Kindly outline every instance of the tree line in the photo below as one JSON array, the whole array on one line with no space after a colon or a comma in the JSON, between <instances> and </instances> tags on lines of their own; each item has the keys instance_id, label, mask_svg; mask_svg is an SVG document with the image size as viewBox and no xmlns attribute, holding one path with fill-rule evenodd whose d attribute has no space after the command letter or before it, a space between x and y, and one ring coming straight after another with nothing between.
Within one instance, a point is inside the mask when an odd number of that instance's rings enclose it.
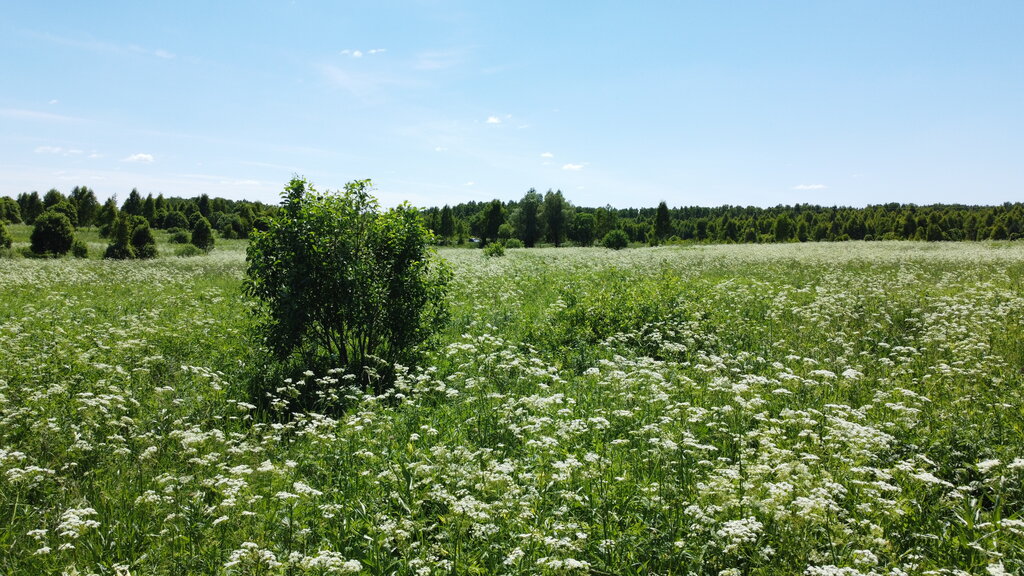
<instances>
[{"instance_id":1,"label":"tree line","mask_svg":"<svg viewBox=\"0 0 1024 576\"><path fill-rule=\"evenodd\" d=\"M33 225L44 212L52 210L65 214L75 228L97 226L102 237L112 234L117 215L140 216L151 228L169 230L193 230L200 218L206 218L211 228L225 238L246 238L254 227L260 226L261 220L273 214L278 208L257 202L229 200L204 194L193 198L168 197L148 194L144 197L134 188L123 202L118 204L116 196L109 197L102 205L91 188L76 185L67 196L53 188L41 196L37 191L22 193L15 198L0 196L0 221Z\"/></svg>"},{"instance_id":2,"label":"tree line","mask_svg":"<svg viewBox=\"0 0 1024 576\"><path fill-rule=\"evenodd\" d=\"M669 208L664 201L655 208L576 207L566 200L560 190L543 193L530 189L519 201L470 202L424 209L422 213L427 224L443 244L462 244L473 242L483 245L500 242L506 245L531 247L539 244L591 246L597 241L606 242L610 234L623 236L631 243L659 244L668 243L755 243L866 240L919 240L923 241L1014 240L1024 238L1024 203L1006 203L996 206L949 204L920 205L893 203L856 208L802 204L764 208L750 206L688 207Z\"/></svg>"}]
</instances>

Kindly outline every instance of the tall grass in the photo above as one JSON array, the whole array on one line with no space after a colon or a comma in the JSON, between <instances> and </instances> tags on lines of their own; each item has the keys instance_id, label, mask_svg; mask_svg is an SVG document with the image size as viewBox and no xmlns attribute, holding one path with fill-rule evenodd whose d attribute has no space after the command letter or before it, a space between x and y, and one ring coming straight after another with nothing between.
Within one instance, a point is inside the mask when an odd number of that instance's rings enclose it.
<instances>
[{"instance_id":1,"label":"tall grass","mask_svg":"<svg viewBox=\"0 0 1024 576\"><path fill-rule=\"evenodd\" d=\"M638 249L615 252L601 249L509 250L502 259L464 250L441 251L457 269L452 323L425 366L403 369L396 389L384 396L365 395L345 373L307 374L274 387L267 398L251 398L248 383L264 367L248 332L247 304L240 295L245 243L219 242L211 255L176 259L170 249L153 262L0 259L0 551L0 574L429 574L433 573L752 574L999 574L1024 570L1024 330L1024 245L867 243ZM309 386L323 391L317 412L295 411L293 399Z\"/></svg>"}]
</instances>

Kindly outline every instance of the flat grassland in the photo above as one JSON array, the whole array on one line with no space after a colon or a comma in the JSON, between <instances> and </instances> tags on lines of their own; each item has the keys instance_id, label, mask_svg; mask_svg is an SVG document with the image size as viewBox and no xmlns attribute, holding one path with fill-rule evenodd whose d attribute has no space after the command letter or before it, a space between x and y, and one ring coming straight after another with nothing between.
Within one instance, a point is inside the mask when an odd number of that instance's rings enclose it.
<instances>
[{"instance_id":1,"label":"flat grassland","mask_svg":"<svg viewBox=\"0 0 1024 576\"><path fill-rule=\"evenodd\" d=\"M1024 572L1024 243L870 243L714 246L631 249L514 249L495 259L471 250L441 250L456 270L452 322L425 366L405 370L393 392L376 397L351 387L345 374L309 374L254 397L249 385L263 362L250 334L249 305L240 293L246 244L221 241L210 255L178 259L165 243L153 261L0 259L0 573L9 574L597 574L995 574ZM323 391L317 412L294 412L292 399L311 387Z\"/></svg>"}]
</instances>

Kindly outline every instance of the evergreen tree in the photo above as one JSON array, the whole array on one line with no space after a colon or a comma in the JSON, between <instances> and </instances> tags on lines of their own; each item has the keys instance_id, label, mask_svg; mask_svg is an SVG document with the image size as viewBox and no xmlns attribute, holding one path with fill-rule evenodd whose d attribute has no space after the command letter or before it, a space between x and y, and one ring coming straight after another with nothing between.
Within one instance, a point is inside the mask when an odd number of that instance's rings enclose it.
<instances>
[{"instance_id":1,"label":"evergreen tree","mask_svg":"<svg viewBox=\"0 0 1024 576\"><path fill-rule=\"evenodd\" d=\"M201 249L208 252L213 249L215 241L211 224L205 217L200 216L197 220L192 230L191 243Z\"/></svg>"},{"instance_id":2,"label":"evergreen tree","mask_svg":"<svg viewBox=\"0 0 1024 576\"><path fill-rule=\"evenodd\" d=\"M58 189L50 189L43 198L43 206L44 210L51 208L61 202L65 200L64 196Z\"/></svg>"},{"instance_id":3,"label":"evergreen tree","mask_svg":"<svg viewBox=\"0 0 1024 576\"><path fill-rule=\"evenodd\" d=\"M155 224L156 216L156 203L152 194L148 194L143 204L141 213L151 227Z\"/></svg>"},{"instance_id":4,"label":"evergreen tree","mask_svg":"<svg viewBox=\"0 0 1024 576\"><path fill-rule=\"evenodd\" d=\"M542 222L540 218L541 207L543 200L543 195L537 193L535 189L531 188L520 201L516 215L515 223L518 236L526 247L533 247L542 236Z\"/></svg>"},{"instance_id":5,"label":"evergreen tree","mask_svg":"<svg viewBox=\"0 0 1024 576\"><path fill-rule=\"evenodd\" d=\"M455 224L453 214L450 206L446 204L441 211L439 227L439 234L441 238L441 242L446 245L450 242L455 232Z\"/></svg>"},{"instance_id":6,"label":"evergreen tree","mask_svg":"<svg viewBox=\"0 0 1024 576\"><path fill-rule=\"evenodd\" d=\"M502 223L504 223L504 209L501 201L497 199L491 201L484 214L484 226L482 232L482 244L486 245L491 242L497 241L499 237L499 230Z\"/></svg>"},{"instance_id":7,"label":"evergreen tree","mask_svg":"<svg viewBox=\"0 0 1024 576\"><path fill-rule=\"evenodd\" d=\"M139 192L133 188L129 196L121 207L121 211L129 215L142 215L143 200Z\"/></svg>"},{"instance_id":8,"label":"evergreen tree","mask_svg":"<svg viewBox=\"0 0 1024 576\"><path fill-rule=\"evenodd\" d=\"M669 211L666 203L663 201L658 205L654 223L654 237L657 242L663 242L671 233L671 223Z\"/></svg>"},{"instance_id":9,"label":"evergreen tree","mask_svg":"<svg viewBox=\"0 0 1024 576\"><path fill-rule=\"evenodd\" d=\"M56 210L46 210L34 220L34 226L30 239L30 249L34 254L59 256L67 253L70 249L74 239L74 232L70 221L66 215Z\"/></svg>"}]
</instances>

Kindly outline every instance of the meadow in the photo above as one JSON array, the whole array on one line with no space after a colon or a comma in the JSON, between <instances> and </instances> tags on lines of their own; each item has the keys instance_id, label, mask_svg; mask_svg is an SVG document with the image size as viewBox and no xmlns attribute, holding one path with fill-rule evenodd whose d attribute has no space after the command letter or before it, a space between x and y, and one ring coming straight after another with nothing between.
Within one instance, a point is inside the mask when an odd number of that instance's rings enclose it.
<instances>
[{"instance_id":1,"label":"meadow","mask_svg":"<svg viewBox=\"0 0 1024 576\"><path fill-rule=\"evenodd\" d=\"M869 242L667 247L613 251L597 248L509 249L503 257L485 258L479 250L440 250L455 270L451 323L421 366L401 368L396 388L378 397L355 388L351 374L308 372L257 395L252 384L268 368L251 334L250 304L242 295L245 241L220 241L211 254L180 259L160 236L161 257L150 261L101 261L102 241L90 242L90 260L0 258L0 574L190 575L367 574L821 575L1014 574L1024 569L1024 243ZM296 399L312 389L321 394L313 410L296 410Z\"/></svg>"}]
</instances>

